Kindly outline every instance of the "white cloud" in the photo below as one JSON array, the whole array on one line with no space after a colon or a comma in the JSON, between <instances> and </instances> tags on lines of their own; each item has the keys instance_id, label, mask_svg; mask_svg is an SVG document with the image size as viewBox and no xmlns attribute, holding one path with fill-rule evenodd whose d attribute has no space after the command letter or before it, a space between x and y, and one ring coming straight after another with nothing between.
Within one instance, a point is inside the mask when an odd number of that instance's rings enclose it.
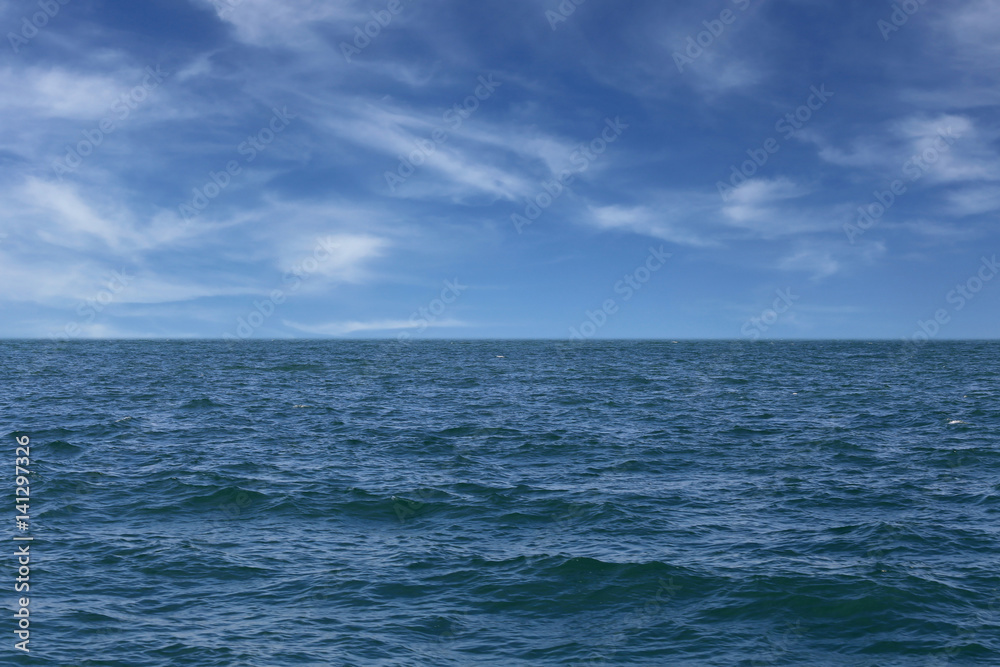
<instances>
[{"instance_id":1,"label":"white cloud","mask_svg":"<svg viewBox=\"0 0 1000 667\"><path fill-rule=\"evenodd\" d=\"M387 320L333 322L311 325L297 323L285 320L282 324L299 331L312 334L337 336L360 332L406 330L425 328L460 327L469 326L464 322L452 319L445 319L432 321L422 320L418 321L385 319Z\"/></svg>"},{"instance_id":2,"label":"white cloud","mask_svg":"<svg viewBox=\"0 0 1000 667\"><path fill-rule=\"evenodd\" d=\"M320 23L354 23L372 19L357 8L357 3L352 0L197 0L201 5L214 7L220 19L234 26L237 36L244 42L257 45L280 46L292 48L301 48L307 44L316 44L309 30L312 25ZM345 38L353 38L353 35L345 34Z\"/></svg>"},{"instance_id":3,"label":"white cloud","mask_svg":"<svg viewBox=\"0 0 1000 667\"><path fill-rule=\"evenodd\" d=\"M817 249L799 249L779 261L778 268L790 271L800 271L812 274L813 279L820 279L837 273L841 269L841 264L830 251Z\"/></svg>"},{"instance_id":4,"label":"white cloud","mask_svg":"<svg viewBox=\"0 0 1000 667\"><path fill-rule=\"evenodd\" d=\"M807 194L808 190L786 178L780 177L773 179L767 179L761 178L748 180L735 188L728 198L735 206L758 206L784 200L797 198Z\"/></svg>"},{"instance_id":5,"label":"white cloud","mask_svg":"<svg viewBox=\"0 0 1000 667\"><path fill-rule=\"evenodd\" d=\"M99 195L71 183L56 183L31 177L5 192L8 206L0 218L0 232L6 235L0 247L0 300L30 302L62 306L93 297L102 290L108 274L125 266L128 273L137 272L127 289L114 296L119 303L162 303L193 300L208 297L265 293L269 280L247 279L246 271L298 271L309 278L302 283L307 291L327 290L331 283L360 282L369 279L368 264L385 253L392 243L387 237L353 230L378 227L383 221L383 212L322 203L306 204L266 201L261 207L246 209L233 216L216 219L207 215L185 226L174 211L158 210L148 219L136 214L125 202L126 195L110 186ZM200 267L196 279L168 275L163 267L172 266L181 253L191 253L196 239L199 252L210 251L216 259L215 265ZM274 226L274 219L282 219L288 226Z\"/></svg>"},{"instance_id":6,"label":"white cloud","mask_svg":"<svg viewBox=\"0 0 1000 667\"><path fill-rule=\"evenodd\" d=\"M1000 5L994 0L972 0L956 6L948 6L947 11L940 13L938 26L951 40L951 44L955 51L956 59L966 64L987 65L994 65L1000 57Z\"/></svg>"},{"instance_id":7,"label":"white cloud","mask_svg":"<svg viewBox=\"0 0 1000 667\"><path fill-rule=\"evenodd\" d=\"M234 276L227 280L218 276L206 276L198 282L194 282L180 278L151 275L139 275L121 294L117 301L124 303L151 304L181 302L210 297L251 295L264 293L266 290L248 285L246 280Z\"/></svg>"},{"instance_id":8,"label":"white cloud","mask_svg":"<svg viewBox=\"0 0 1000 667\"><path fill-rule=\"evenodd\" d=\"M319 275L328 281L360 283L369 276L366 265L372 260L382 256L389 244L386 239L372 235L362 234L339 233L313 236L296 235L283 243L278 260L278 266L282 272L293 272L311 277Z\"/></svg>"},{"instance_id":9,"label":"white cloud","mask_svg":"<svg viewBox=\"0 0 1000 667\"><path fill-rule=\"evenodd\" d=\"M800 239L795 242L792 250L779 259L776 266L780 270L810 274L810 279L816 281L823 279L853 267L872 264L885 256L887 249L884 242L874 240L853 246L836 243L821 237L814 237L806 239Z\"/></svg>"},{"instance_id":10,"label":"white cloud","mask_svg":"<svg viewBox=\"0 0 1000 667\"><path fill-rule=\"evenodd\" d=\"M953 224L945 224L936 220L920 219L914 219L901 222L883 221L879 223L883 228L891 229L896 228L928 238L933 243L962 241L974 238L982 234L982 229L966 225L960 226Z\"/></svg>"},{"instance_id":11,"label":"white cloud","mask_svg":"<svg viewBox=\"0 0 1000 667\"><path fill-rule=\"evenodd\" d=\"M30 177L9 192L13 205L8 207L8 213L1 225L20 235L30 235L29 229L33 229L36 236L48 244L79 250L98 244L113 250L121 250L127 246L140 245L140 236L136 233L127 211L112 203L107 203L98 210L98 206L87 201L74 184L45 181L34 177Z\"/></svg>"},{"instance_id":12,"label":"white cloud","mask_svg":"<svg viewBox=\"0 0 1000 667\"><path fill-rule=\"evenodd\" d=\"M951 192L947 195L948 211L953 215L962 217L992 212L1000 210L1000 188L995 186L975 187L965 188Z\"/></svg>"},{"instance_id":13,"label":"white cloud","mask_svg":"<svg viewBox=\"0 0 1000 667\"><path fill-rule=\"evenodd\" d=\"M649 206L645 205L629 206L616 205L600 206L589 205L589 223L601 229L610 229L625 230L684 245L699 246L712 245L712 241L696 231L685 226L689 221L694 212L678 206Z\"/></svg>"},{"instance_id":14,"label":"white cloud","mask_svg":"<svg viewBox=\"0 0 1000 667\"><path fill-rule=\"evenodd\" d=\"M771 179L751 179L737 187L729 194L728 201L722 208L722 213L727 222L734 226L754 231L765 236L772 236L814 230L823 222L814 215L807 215L798 207L785 206L784 202L803 197L809 193L808 189L785 178Z\"/></svg>"},{"instance_id":15,"label":"white cloud","mask_svg":"<svg viewBox=\"0 0 1000 667\"><path fill-rule=\"evenodd\" d=\"M819 149L819 157L829 163L844 167L865 169L886 176L910 178L913 169L919 168L921 178L933 183L948 183L981 180L1000 180L1000 156L989 146L996 137L976 125L969 117L955 114L945 114L936 116L914 115L902 118L890 124L885 133L877 136L871 135L852 139L848 149L837 148L815 132L802 133L802 138L816 144Z\"/></svg>"},{"instance_id":16,"label":"white cloud","mask_svg":"<svg viewBox=\"0 0 1000 667\"><path fill-rule=\"evenodd\" d=\"M828 144L816 133L809 129L803 129L794 136L798 139L817 144L819 148L818 156L824 161L837 166L867 169L878 168L885 166L887 160L885 145L881 142L875 142L868 138L858 138L851 141L849 148L843 149Z\"/></svg>"},{"instance_id":17,"label":"white cloud","mask_svg":"<svg viewBox=\"0 0 1000 667\"><path fill-rule=\"evenodd\" d=\"M119 71L112 74L99 74L56 67L49 68L37 66L18 69L8 67L0 70L0 88L9 91L0 97L0 111L7 113L14 111L29 112L33 118L98 119L104 116L121 95L142 81L141 69L131 72Z\"/></svg>"},{"instance_id":18,"label":"white cloud","mask_svg":"<svg viewBox=\"0 0 1000 667\"><path fill-rule=\"evenodd\" d=\"M23 258L0 247L0 301L37 303L58 307L70 307L84 301L110 297L113 304L152 304L187 301L207 297L250 295L264 293L265 289L249 285L244 277L215 274L204 275L196 282L180 277L159 275L148 269L137 270L131 262L125 263L109 259L104 261L83 258L75 254L60 254L50 258L40 257Z\"/></svg>"},{"instance_id":19,"label":"white cloud","mask_svg":"<svg viewBox=\"0 0 1000 667\"><path fill-rule=\"evenodd\" d=\"M907 160L917 157L924 159L927 166L925 177L930 181L942 183L975 180L995 180L1000 178L1000 160L995 152L988 149L983 143L986 138L981 130L967 117L955 115L945 115L934 118L920 117L909 117L896 124L893 131L906 141Z\"/></svg>"},{"instance_id":20,"label":"white cloud","mask_svg":"<svg viewBox=\"0 0 1000 667\"><path fill-rule=\"evenodd\" d=\"M402 173L409 173L409 156L414 155L415 172L401 184L395 184L397 196L418 197L458 197L475 194L510 200L535 194L541 186L538 180L527 175L525 166L535 163L548 167L546 178L553 178L557 169L567 169L576 144L547 135L494 124L472 115L457 128L445 121L440 111L434 114L396 108L378 108L354 100L342 104L340 114L325 126L333 135L385 155L384 171L399 175L400 158L408 158ZM436 145L430 138L436 128L447 134L447 141ZM382 180L387 193L393 192L389 182Z\"/></svg>"},{"instance_id":21,"label":"white cloud","mask_svg":"<svg viewBox=\"0 0 1000 667\"><path fill-rule=\"evenodd\" d=\"M586 214L582 220L598 228L625 230L680 244L694 246L715 246L748 238L773 239L786 236L828 232L847 214L848 205L813 207L794 201L811 194L811 189L785 178L751 179L731 191L725 203L716 192L676 191L655 193L639 204L588 205Z\"/></svg>"}]
</instances>

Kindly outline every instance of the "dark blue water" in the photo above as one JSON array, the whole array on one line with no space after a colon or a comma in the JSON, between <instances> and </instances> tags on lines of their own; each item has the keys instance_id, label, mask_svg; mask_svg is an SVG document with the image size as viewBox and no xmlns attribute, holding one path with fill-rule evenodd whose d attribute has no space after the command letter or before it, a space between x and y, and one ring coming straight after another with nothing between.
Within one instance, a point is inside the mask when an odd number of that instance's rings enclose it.
<instances>
[{"instance_id":1,"label":"dark blue water","mask_svg":"<svg viewBox=\"0 0 1000 667\"><path fill-rule=\"evenodd\" d=\"M4 621L2 664L89 665L1000 665L1000 343L942 342L907 351L901 343L560 342L86 342L0 342L0 426L11 490L16 435L32 440L31 656L13 650L15 619ZM16 609L13 557L0 559L4 606ZM11 506L5 540L16 534Z\"/></svg>"}]
</instances>

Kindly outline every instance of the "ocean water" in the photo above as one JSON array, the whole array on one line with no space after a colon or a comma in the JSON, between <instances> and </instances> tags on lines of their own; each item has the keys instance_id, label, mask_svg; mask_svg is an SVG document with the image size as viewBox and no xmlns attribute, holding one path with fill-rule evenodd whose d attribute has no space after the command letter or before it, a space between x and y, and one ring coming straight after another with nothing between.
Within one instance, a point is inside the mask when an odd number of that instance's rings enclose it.
<instances>
[{"instance_id":1,"label":"ocean water","mask_svg":"<svg viewBox=\"0 0 1000 667\"><path fill-rule=\"evenodd\" d=\"M2 665L403 665L999 665L1000 656L1000 343L936 342L910 349L893 342L414 342L54 342L0 341L0 420L12 491L15 436L31 438L31 654L14 651L14 504L0 567L6 609Z\"/></svg>"}]
</instances>

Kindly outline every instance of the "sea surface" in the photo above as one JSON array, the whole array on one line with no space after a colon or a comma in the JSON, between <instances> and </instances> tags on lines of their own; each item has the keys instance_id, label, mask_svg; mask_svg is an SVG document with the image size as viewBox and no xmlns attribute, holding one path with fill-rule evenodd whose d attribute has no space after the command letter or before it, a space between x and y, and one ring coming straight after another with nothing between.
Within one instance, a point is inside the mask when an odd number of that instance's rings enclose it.
<instances>
[{"instance_id":1,"label":"sea surface","mask_svg":"<svg viewBox=\"0 0 1000 667\"><path fill-rule=\"evenodd\" d=\"M6 489L14 491L15 437L31 438L31 654L14 650L17 601L14 503L9 504L0 561L2 665L202 666L703 665L1000 665L1000 342L823 342L421 341L100 342L0 341L0 428Z\"/></svg>"}]
</instances>

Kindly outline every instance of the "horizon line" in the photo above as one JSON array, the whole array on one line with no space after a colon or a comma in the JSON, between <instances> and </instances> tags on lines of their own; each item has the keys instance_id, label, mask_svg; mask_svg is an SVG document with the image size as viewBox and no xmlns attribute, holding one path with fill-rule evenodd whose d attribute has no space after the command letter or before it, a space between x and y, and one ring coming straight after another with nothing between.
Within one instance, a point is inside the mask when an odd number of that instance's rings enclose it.
<instances>
[{"instance_id":1,"label":"horizon line","mask_svg":"<svg viewBox=\"0 0 1000 667\"><path fill-rule=\"evenodd\" d=\"M404 342L394 337L297 337L275 338L173 337L151 337L63 338L35 337L0 337L0 342L39 342L62 343L111 342L221 342L230 343L277 342L396 342L402 345L424 342L484 342L499 341L522 342L558 342L575 343L598 342L733 342L756 343L791 342L894 342L920 344L939 342L1000 342L1000 338L938 338L916 341L905 337L889 338L846 337L842 338L761 338L757 339L710 337L695 338L597 337L578 339L547 337L497 337L453 338L441 337L409 338Z\"/></svg>"}]
</instances>

